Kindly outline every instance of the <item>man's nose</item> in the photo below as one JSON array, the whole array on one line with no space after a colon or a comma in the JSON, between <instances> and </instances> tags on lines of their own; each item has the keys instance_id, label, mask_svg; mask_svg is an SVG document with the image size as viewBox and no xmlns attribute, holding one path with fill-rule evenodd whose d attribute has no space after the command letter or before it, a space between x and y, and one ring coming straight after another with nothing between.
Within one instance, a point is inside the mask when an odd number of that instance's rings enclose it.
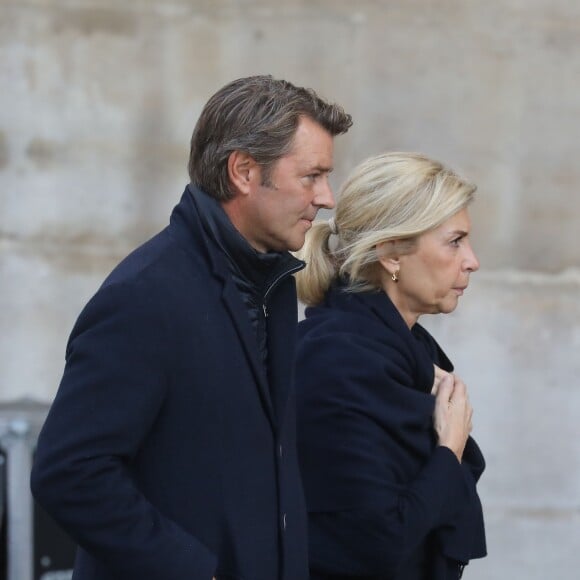
<instances>
[{"instance_id":1,"label":"man's nose","mask_svg":"<svg viewBox=\"0 0 580 580\"><path fill-rule=\"evenodd\" d=\"M314 201L314 205L320 208L333 209L335 206L335 201L333 192L327 177L326 179L322 180L318 189L317 189Z\"/></svg>"}]
</instances>

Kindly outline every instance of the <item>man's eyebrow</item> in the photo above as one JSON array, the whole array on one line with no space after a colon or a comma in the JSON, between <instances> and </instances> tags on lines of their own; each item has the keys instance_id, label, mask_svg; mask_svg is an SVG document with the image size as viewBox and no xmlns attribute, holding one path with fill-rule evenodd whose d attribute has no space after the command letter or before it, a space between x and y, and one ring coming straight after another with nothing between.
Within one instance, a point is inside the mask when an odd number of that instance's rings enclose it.
<instances>
[{"instance_id":1,"label":"man's eyebrow","mask_svg":"<svg viewBox=\"0 0 580 580\"><path fill-rule=\"evenodd\" d=\"M334 168L335 167L329 166L325 166L317 165L312 168L312 170L314 170L322 172L329 173L333 172Z\"/></svg>"}]
</instances>

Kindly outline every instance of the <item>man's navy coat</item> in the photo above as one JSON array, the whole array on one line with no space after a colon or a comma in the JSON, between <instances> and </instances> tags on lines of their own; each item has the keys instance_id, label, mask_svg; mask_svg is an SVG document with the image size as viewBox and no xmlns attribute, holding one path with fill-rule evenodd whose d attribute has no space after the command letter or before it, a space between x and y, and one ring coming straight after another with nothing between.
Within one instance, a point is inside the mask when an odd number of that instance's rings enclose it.
<instances>
[{"instance_id":1,"label":"man's navy coat","mask_svg":"<svg viewBox=\"0 0 580 580\"><path fill-rule=\"evenodd\" d=\"M286 277L270 295L268 324L269 378L265 374L247 312L220 249L204 235L194 197L186 190L166 229L127 257L111 274L80 315L68 344L64 377L41 434L32 475L32 487L36 498L79 544L74 580L209 580L213 577L233 580L304 580L307 576L306 515L296 456L294 396L291 388L297 315L294 278Z\"/></svg>"},{"instance_id":2,"label":"man's navy coat","mask_svg":"<svg viewBox=\"0 0 580 580\"><path fill-rule=\"evenodd\" d=\"M317 580L360 579L377 580L457 580L463 565L471 559L485 555L486 549L481 506L476 489L476 482L484 468L484 460L475 442L469 438L461 465L449 448L437 446L432 420L435 399L430 393L434 379L434 363L449 372L454 368L432 337L418 323L410 330L386 294L382 292L351 293L338 285L329 291L323 304L306 310L306 319L300 323L296 370L298 421L298 443L309 516L311 578Z\"/></svg>"}]
</instances>

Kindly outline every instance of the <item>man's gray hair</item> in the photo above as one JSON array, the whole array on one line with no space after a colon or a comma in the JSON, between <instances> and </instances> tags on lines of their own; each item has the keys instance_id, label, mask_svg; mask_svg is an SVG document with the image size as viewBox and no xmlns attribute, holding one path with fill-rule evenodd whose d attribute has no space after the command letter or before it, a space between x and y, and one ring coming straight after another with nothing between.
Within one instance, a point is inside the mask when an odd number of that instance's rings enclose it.
<instances>
[{"instance_id":1,"label":"man's gray hair","mask_svg":"<svg viewBox=\"0 0 580 580\"><path fill-rule=\"evenodd\" d=\"M339 105L326 102L311 89L295 86L287 81L275 79L269 75L241 78L226 85L211 97L204 107L193 132L188 169L191 182L219 201L225 201L232 198L233 194L230 190L228 172L228 160L231 153L237 150L247 153L261 166L263 172L262 179L267 184L272 169L277 160L289 152L301 117L307 117L315 121L333 136L347 132L352 124L352 119Z\"/></svg>"}]
</instances>

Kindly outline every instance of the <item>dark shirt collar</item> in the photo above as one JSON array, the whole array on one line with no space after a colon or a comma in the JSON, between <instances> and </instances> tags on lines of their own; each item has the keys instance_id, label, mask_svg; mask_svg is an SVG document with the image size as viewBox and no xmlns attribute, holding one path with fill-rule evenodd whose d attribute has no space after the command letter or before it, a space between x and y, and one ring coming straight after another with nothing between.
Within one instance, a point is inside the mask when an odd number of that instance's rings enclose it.
<instances>
[{"instance_id":1,"label":"dark shirt collar","mask_svg":"<svg viewBox=\"0 0 580 580\"><path fill-rule=\"evenodd\" d=\"M234 226L219 202L191 183L188 188L199 210L200 218L205 232L219 247L227 257L230 267L239 275L245 278L260 295L264 296L270 286L286 275L304 268L304 263L288 252L268 252L262 253L255 250Z\"/></svg>"}]
</instances>

